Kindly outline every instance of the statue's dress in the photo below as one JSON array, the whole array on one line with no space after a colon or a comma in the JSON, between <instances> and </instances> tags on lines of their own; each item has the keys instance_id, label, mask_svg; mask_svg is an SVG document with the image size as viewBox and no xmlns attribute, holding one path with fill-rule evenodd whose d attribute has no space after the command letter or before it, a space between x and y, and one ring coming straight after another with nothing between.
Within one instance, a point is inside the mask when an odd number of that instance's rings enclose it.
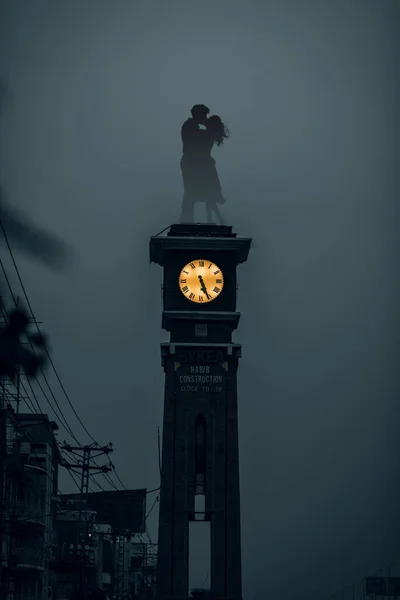
<instances>
[{"instance_id":1,"label":"statue's dress","mask_svg":"<svg viewBox=\"0 0 400 600\"><path fill-rule=\"evenodd\" d=\"M181 161L181 166L184 188L184 204L187 206L200 202L204 202L212 206L218 203L223 203L221 187L215 164L215 161L211 155L211 151L214 144L214 140L211 134L206 130L201 129L193 119L189 119L183 124L181 133L183 148L183 155Z\"/></svg>"}]
</instances>

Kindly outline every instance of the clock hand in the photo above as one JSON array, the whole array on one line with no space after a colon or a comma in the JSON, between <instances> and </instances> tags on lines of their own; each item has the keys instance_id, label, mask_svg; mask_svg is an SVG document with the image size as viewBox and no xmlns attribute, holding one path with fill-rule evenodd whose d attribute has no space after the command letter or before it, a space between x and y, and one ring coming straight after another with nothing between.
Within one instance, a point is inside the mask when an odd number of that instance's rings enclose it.
<instances>
[{"instance_id":1,"label":"clock hand","mask_svg":"<svg viewBox=\"0 0 400 600\"><path fill-rule=\"evenodd\" d=\"M208 295L207 289L204 283L203 279L201 275L199 275L198 278L199 278L201 290L204 292L208 299L210 298L209 293Z\"/></svg>"}]
</instances>

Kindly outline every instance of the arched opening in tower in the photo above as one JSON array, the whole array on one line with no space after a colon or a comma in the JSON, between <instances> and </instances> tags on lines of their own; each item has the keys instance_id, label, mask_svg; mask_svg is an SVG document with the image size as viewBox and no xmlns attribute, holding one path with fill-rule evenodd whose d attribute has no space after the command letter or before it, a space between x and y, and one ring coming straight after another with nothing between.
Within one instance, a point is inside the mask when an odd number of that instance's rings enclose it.
<instances>
[{"instance_id":1,"label":"arched opening in tower","mask_svg":"<svg viewBox=\"0 0 400 600\"><path fill-rule=\"evenodd\" d=\"M207 467L207 433L206 420L203 414L199 413L196 418L194 424L194 432L192 429L194 448L194 470L192 482L194 483L194 515L190 517L189 528L189 552L188 561L189 571L188 576L189 589L206 589L210 587L211 567L211 531L210 522L205 510L207 490L206 465Z\"/></svg>"},{"instance_id":2,"label":"arched opening in tower","mask_svg":"<svg viewBox=\"0 0 400 600\"><path fill-rule=\"evenodd\" d=\"M199 414L196 419L195 426L195 496L201 495L205 496L205 492L206 452L206 422L203 414Z\"/></svg>"}]
</instances>

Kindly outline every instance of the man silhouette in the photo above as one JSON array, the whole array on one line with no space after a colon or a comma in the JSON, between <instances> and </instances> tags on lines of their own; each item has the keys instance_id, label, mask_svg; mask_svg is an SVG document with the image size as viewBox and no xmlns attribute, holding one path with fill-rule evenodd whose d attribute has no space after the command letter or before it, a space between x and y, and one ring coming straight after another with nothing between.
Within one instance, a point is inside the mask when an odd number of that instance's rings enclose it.
<instances>
[{"instance_id":1,"label":"man silhouette","mask_svg":"<svg viewBox=\"0 0 400 600\"><path fill-rule=\"evenodd\" d=\"M193 222L194 207L199 189L198 190L202 171L201 165L207 152L207 143L208 139L206 128L207 117L210 112L209 108L202 104L197 104L192 107L191 112L192 117L186 120L183 124L181 130L181 136L183 148L182 151L181 167L184 187L184 194L180 220L183 222Z\"/></svg>"}]
</instances>

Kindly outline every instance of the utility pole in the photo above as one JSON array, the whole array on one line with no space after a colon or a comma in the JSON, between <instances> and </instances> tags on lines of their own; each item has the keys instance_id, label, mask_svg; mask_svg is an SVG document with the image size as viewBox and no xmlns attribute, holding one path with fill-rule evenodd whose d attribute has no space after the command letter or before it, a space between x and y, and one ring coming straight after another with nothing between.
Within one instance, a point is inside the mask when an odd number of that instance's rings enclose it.
<instances>
[{"instance_id":1,"label":"utility pole","mask_svg":"<svg viewBox=\"0 0 400 600\"><path fill-rule=\"evenodd\" d=\"M75 463L71 463L67 461L63 461L63 466L71 470L81 470L80 490L81 500L79 512L78 533L77 550L81 547L82 551L81 553L80 578L78 586L78 598L86 598L86 567L88 543L88 505L89 483L91 473L106 473L112 470L112 467L107 465L92 465L91 461L102 455L107 455L113 451L111 442L106 446L99 446L96 442L90 445L82 446L71 446L65 442L60 448L76 456L79 460Z\"/></svg>"}]
</instances>

